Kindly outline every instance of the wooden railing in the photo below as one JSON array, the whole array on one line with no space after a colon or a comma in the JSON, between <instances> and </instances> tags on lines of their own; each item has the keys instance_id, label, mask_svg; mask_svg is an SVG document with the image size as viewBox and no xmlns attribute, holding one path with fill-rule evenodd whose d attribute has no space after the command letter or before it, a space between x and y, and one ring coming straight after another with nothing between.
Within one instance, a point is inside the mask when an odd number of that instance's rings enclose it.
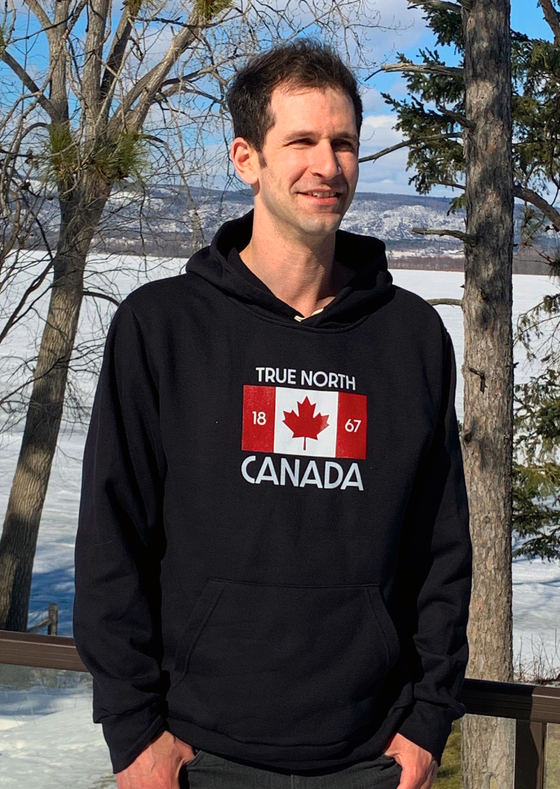
<instances>
[{"instance_id":1,"label":"wooden railing","mask_svg":"<svg viewBox=\"0 0 560 789\"><path fill-rule=\"evenodd\" d=\"M470 679L465 679L460 700L470 714L512 719L516 721L515 770L514 789L545 789L544 779L547 724L560 724L560 688L516 683L507 683ZM6 664L76 671L87 671L78 654L72 638L59 636L42 636L31 633L0 631L0 664Z\"/></svg>"}]
</instances>

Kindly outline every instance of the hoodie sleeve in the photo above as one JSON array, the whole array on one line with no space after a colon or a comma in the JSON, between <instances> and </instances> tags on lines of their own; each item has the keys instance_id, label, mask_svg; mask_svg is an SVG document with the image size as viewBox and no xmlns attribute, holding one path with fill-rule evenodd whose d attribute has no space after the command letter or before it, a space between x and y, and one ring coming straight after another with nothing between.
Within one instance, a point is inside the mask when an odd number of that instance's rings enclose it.
<instances>
[{"instance_id":1,"label":"hoodie sleeve","mask_svg":"<svg viewBox=\"0 0 560 789\"><path fill-rule=\"evenodd\" d=\"M458 700L468 660L467 625L471 586L472 559L467 500L456 414L454 405L456 378L455 360L451 339L444 329L443 393L439 418L430 450L419 472L407 510L402 553L400 559L400 578L397 588L405 591L404 603L409 635L409 663L412 675L414 703L408 716L398 729L399 733L432 753L439 763L454 720L464 715L466 709Z\"/></svg>"},{"instance_id":2,"label":"hoodie sleeve","mask_svg":"<svg viewBox=\"0 0 560 789\"><path fill-rule=\"evenodd\" d=\"M114 773L125 769L147 745L165 728L165 689L160 667L162 651L161 639L159 565L163 542L161 510L165 459L159 436L157 388L150 372L142 335L130 304L125 300L116 312L109 330L85 448L79 521L75 552L74 638L79 655L93 676L93 720L101 724L110 752Z\"/></svg>"}]
</instances>

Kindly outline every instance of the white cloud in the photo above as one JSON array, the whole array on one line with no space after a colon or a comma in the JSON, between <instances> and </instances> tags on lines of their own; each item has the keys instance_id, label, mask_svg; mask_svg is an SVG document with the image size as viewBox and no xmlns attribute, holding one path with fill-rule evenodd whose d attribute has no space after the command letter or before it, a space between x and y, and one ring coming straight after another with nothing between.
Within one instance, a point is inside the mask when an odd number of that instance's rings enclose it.
<instances>
[{"instance_id":1,"label":"white cloud","mask_svg":"<svg viewBox=\"0 0 560 789\"><path fill-rule=\"evenodd\" d=\"M360 178L358 187L359 191L374 191L400 193L414 191L407 185L410 174L406 172L407 150L402 149L371 162L365 162L360 165ZM401 133L392 129L396 121L396 116L389 114L368 115L364 120L361 137L360 156L366 156L399 143L403 139Z\"/></svg>"},{"instance_id":2,"label":"white cloud","mask_svg":"<svg viewBox=\"0 0 560 789\"><path fill-rule=\"evenodd\" d=\"M378 113L387 107L384 100L381 95L381 92L375 87L371 86L361 92L361 97L365 116L370 113Z\"/></svg>"},{"instance_id":3,"label":"white cloud","mask_svg":"<svg viewBox=\"0 0 560 789\"><path fill-rule=\"evenodd\" d=\"M358 191L365 192L375 192L401 194L416 194L415 187L407 182L414 175L414 171L406 169L408 154L408 148L403 148L372 162L365 162L360 165L360 177L358 185ZM360 156L364 157L397 144L404 139L400 131L396 131L393 127L397 119L395 114L371 114L364 118L361 137ZM430 193L434 196L456 196L457 193L444 187L437 187Z\"/></svg>"},{"instance_id":4,"label":"white cloud","mask_svg":"<svg viewBox=\"0 0 560 789\"><path fill-rule=\"evenodd\" d=\"M394 193L414 193L414 188L408 185L408 180L413 173L406 171L407 151L403 149L372 162L368 162L360 164L360 177L357 190L362 191Z\"/></svg>"},{"instance_id":5,"label":"white cloud","mask_svg":"<svg viewBox=\"0 0 560 789\"><path fill-rule=\"evenodd\" d=\"M397 120L396 116L392 114L376 114L366 116L363 121L361 136L361 144L360 155L364 156L379 150L397 144L403 140L401 132L395 131L393 127Z\"/></svg>"},{"instance_id":6,"label":"white cloud","mask_svg":"<svg viewBox=\"0 0 560 789\"><path fill-rule=\"evenodd\" d=\"M373 9L379 13L379 28L370 31L370 50L375 60L381 62L391 58L392 54L398 51L403 51L417 45L428 29L419 9L409 9L407 0L376 0Z\"/></svg>"}]
</instances>

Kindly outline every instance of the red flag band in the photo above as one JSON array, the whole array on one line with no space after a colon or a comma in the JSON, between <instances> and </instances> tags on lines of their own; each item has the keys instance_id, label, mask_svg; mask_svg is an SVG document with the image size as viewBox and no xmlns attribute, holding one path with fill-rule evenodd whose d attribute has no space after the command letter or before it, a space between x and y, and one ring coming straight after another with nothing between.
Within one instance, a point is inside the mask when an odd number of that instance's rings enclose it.
<instances>
[{"instance_id":1,"label":"red flag band","mask_svg":"<svg viewBox=\"0 0 560 789\"><path fill-rule=\"evenodd\" d=\"M361 459L366 458L367 432L367 396L353 393L298 389L282 387L245 385L244 389L242 449L246 451Z\"/></svg>"}]
</instances>

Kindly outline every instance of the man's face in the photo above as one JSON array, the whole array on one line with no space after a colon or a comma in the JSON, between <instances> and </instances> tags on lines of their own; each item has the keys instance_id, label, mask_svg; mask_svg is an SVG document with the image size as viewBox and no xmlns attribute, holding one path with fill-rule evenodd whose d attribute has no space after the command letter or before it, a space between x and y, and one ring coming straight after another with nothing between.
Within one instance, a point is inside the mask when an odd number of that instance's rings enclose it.
<instances>
[{"instance_id":1,"label":"man's face","mask_svg":"<svg viewBox=\"0 0 560 789\"><path fill-rule=\"evenodd\" d=\"M272 92L270 110L275 123L267 133L260 157L254 151L251 157L254 177L255 207L261 214L266 213L277 229L287 236L303 241L318 241L336 231L353 198L358 178L358 152L359 140L352 101L346 93L333 89L285 87L280 86Z\"/></svg>"}]
</instances>

